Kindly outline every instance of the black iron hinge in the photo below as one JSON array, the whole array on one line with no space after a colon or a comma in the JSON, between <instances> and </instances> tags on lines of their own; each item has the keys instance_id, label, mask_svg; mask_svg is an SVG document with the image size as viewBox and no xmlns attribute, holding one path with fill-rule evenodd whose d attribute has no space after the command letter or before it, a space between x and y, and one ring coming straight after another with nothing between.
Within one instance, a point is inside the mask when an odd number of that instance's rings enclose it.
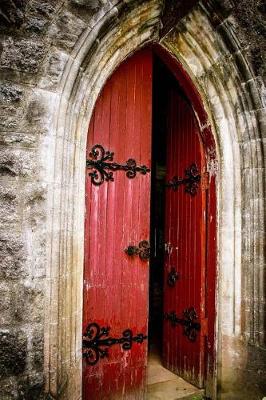
<instances>
[{"instance_id":1,"label":"black iron hinge","mask_svg":"<svg viewBox=\"0 0 266 400\"><path fill-rule=\"evenodd\" d=\"M109 357L108 348L116 344L120 344L123 350L127 351L131 349L134 342L141 344L148 338L145 334L139 333L134 336L131 329L127 329L122 332L122 337L118 338L109 337L109 333L111 329L110 327L101 327L96 323L90 323L87 327L86 331L83 335L82 345L83 351L82 350L83 356L86 360L88 365L92 366L98 363L99 359L102 358Z\"/></svg>"},{"instance_id":2,"label":"black iron hinge","mask_svg":"<svg viewBox=\"0 0 266 400\"><path fill-rule=\"evenodd\" d=\"M184 328L183 332L186 337L192 342L196 341L197 335L198 333L201 329L201 324L197 321L198 317L194 308L195 307L191 307L189 308L184 310L183 313L183 318L179 317L177 317L176 313L173 311L169 313L164 313L164 319L170 321L172 326L174 327L178 325L182 325Z\"/></svg>"},{"instance_id":3,"label":"black iron hinge","mask_svg":"<svg viewBox=\"0 0 266 400\"><path fill-rule=\"evenodd\" d=\"M127 160L125 164L120 164L113 162L114 152L106 151L102 145L97 144L92 147L92 149L89 154L90 158L86 160L86 164L87 168L93 170L89 174L92 184L97 186L101 185L105 181L114 181L113 172L120 170L125 171L128 178L132 179L136 177L137 173L144 175L151 171L146 165L138 166L135 160L131 158Z\"/></svg>"},{"instance_id":4,"label":"black iron hinge","mask_svg":"<svg viewBox=\"0 0 266 400\"><path fill-rule=\"evenodd\" d=\"M191 195L192 196L196 196L197 192L201 178L201 176L198 169L196 163L192 163L185 171L185 178L182 178L175 176L168 182L166 183L166 187L171 188L175 191L177 190L179 186L184 185L185 187L185 192Z\"/></svg>"}]
</instances>

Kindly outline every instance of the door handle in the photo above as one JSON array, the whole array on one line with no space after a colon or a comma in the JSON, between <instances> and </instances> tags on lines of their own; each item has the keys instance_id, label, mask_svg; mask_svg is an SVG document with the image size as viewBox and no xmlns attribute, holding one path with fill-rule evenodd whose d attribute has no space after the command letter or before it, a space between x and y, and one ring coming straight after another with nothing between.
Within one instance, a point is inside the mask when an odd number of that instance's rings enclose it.
<instances>
[{"instance_id":1,"label":"door handle","mask_svg":"<svg viewBox=\"0 0 266 400\"><path fill-rule=\"evenodd\" d=\"M140 242L139 242L138 246L132 245L130 245L124 250L127 255L132 257L137 256L139 256L140 259L144 261L149 260L150 256L150 245L148 241L144 240Z\"/></svg>"}]
</instances>

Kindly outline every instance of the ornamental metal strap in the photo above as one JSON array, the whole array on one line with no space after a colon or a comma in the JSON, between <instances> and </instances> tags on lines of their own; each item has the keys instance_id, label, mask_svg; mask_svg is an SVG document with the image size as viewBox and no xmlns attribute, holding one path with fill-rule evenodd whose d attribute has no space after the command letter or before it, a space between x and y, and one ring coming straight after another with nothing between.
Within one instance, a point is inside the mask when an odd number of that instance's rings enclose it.
<instances>
[{"instance_id":1,"label":"ornamental metal strap","mask_svg":"<svg viewBox=\"0 0 266 400\"><path fill-rule=\"evenodd\" d=\"M83 350L82 352L84 357L89 365L92 366L98 363L99 359L102 358L108 357L108 347L118 344L122 345L122 349L126 351L130 350L132 348L133 342L137 343L141 343L148 338L145 334L140 333L134 336L132 330L128 329L123 332L121 338L115 338L109 337L110 327L101 327L96 323L92 323L88 325L86 330L83 336L82 346Z\"/></svg>"},{"instance_id":2,"label":"ornamental metal strap","mask_svg":"<svg viewBox=\"0 0 266 400\"><path fill-rule=\"evenodd\" d=\"M201 178L201 176L197 167L195 163L192 163L185 171L185 178L182 178L175 176L167 183L166 182L166 187L171 188L175 191L177 190L180 185L184 185L185 187L185 192L191 195L192 196L196 196L197 192Z\"/></svg>"},{"instance_id":3,"label":"ornamental metal strap","mask_svg":"<svg viewBox=\"0 0 266 400\"><path fill-rule=\"evenodd\" d=\"M184 326L184 330L183 333L191 342L195 342L197 337L197 333L201 328L201 324L195 321L199 318L198 317L194 308L195 307L192 307L184 310L183 313L184 318L181 318L177 317L176 313L173 311L169 313L164 313L164 319L170 321L172 326L174 327L179 324Z\"/></svg>"},{"instance_id":4,"label":"ornamental metal strap","mask_svg":"<svg viewBox=\"0 0 266 400\"><path fill-rule=\"evenodd\" d=\"M90 159L86 160L86 165L88 169L92 169L93 171L89 173L91 180L92 184L97 186L101 185L105 181L114 181L113 172L119 170L126 171L126 176L130 179L135 178L137 173L144 175L150 171L150 169L144 165L138 166L135 160L131 158L127 160L125 164L120 164L113 162L114 152L106 151L101 145L97 144L92 147L90 154L89 152Z\"/></svg>"}]
</instances>

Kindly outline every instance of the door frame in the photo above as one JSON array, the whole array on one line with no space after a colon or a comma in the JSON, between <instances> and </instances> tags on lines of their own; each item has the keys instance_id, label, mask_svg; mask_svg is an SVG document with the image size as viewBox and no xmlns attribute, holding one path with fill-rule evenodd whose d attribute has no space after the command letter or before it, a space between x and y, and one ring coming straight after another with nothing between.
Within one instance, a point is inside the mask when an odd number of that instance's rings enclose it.
<instances>
[{"instance_id":1,"label":"door frame","mask_svg":"<svg viewBox=\"0 0 266 400\"><path fill-rule=\"evenodd\" d=\"M206 247L213 249L211 258L206 253L206 271L205 284L208 288L205 301L205 308L208 315L208 331L207 340L205 345L206 353L206 360L204 363L206 369L204 372L204 385L208 395L211 392L209 388L208 381L213 381L216 372L215 349L215 330L216 278L217 263L216 248L217 239L216 228L216 180L218 161L215 142L210 124L208 122L208 116L205 110L199 94L192 81L179 62L174 58L161 46L156 43L151 46L147 46L153 53L157 55L173 74L176 80L183 90L191 104L197 121L205 154L207 159L206 164L210 179L209 190L209 197L210 203L208 207L212 209L214 217L211 221L207 218L206 229L207 233L206 242ZM203 324L202 331L206 332L207 328L207 324ZM129 55L131 56L139 51L139 49ZM210 275L207 271L211 271Z\"/></svg>"},{"instance_id":2,"label":"door frame","mask_svg":"<svg viewBox=\"0 0 266 400\"><path fill-rule=\"evenodd\" d=\"M182 21L182 31L173 29L169 35L159 40L159 26L160 10L155 2L145 2L131 11L127 10L122 19L117 19L117 14L108 12L84 33L68 62L57 93L48 92L50 111L54 118L51 124L51 133L49 140L51 163L43 163L47 168L48 191L47 208L47 281L45 335L45 391L56 398L61 393L68 398L79 399L81 394L81 324L82 306L84 233L83 229L84 213L84 178L86 139L88 125L96 99L106 80L118 65L132 53L148 43L158 43L179 65L199 94L215 138L219 163L217 174L217 274L216 342L216 367L208 382L213 399L217 398L217 380L224 391L232 386L232 375L237 382L236 368L242 368L248 348L241 334L249 335L248 317L254 314L245 309L241 314L241 300L250 292L248 288L241 288L243 273L241 267L252 261L253 266L262 254L260 250L253 258L253 247L257 232L251 222L247 221L241 202L247 207L247 200L243 194L249 193L251 185L257 188L262 179L261 170L254 168L253 175L241 183L241 156L253 166L253 153L250 148L251 143L247 142L248 152L243 153L240 143L241 137L260 138L260 121L258 116L252 120L252 124L240 114L240 122L234 110L248 110L258 92L248 92L240 82L254 79L244 56L240 53L236 64L235 57L228 57L228 48L221 37L206 59L204 55L206 37L218 37L205 8L201 7ZM232 71L229 90L224 90L224 79L221 69L213 68L218 59L226 62L226 71ZM255 206L253 216L261 227L259 212ZM42 152L47 159L47 141L43 140ZM238 47L233 34L230 42L235 52ZM241 246L247 233L250 241L245 249ZM262 154L257 146L258 158ZM246 224L242 233L242 220ZM147 19L142 17L146 11ZM128 34L123 36L124 28ZM241 62L241 71L237 66ZM187 39L188 34L193 43ZM232 33L229 26L228 34Z\"/></svg>"}]
</instances>

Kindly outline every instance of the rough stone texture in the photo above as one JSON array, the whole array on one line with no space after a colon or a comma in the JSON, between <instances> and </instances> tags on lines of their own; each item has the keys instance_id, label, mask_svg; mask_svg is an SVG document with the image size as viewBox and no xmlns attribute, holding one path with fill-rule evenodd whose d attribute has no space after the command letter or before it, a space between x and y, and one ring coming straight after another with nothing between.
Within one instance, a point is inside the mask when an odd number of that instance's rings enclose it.
<instances>
[{"instance_id":1,"label":"rough stone texture","mask_svg":"<svg viewBox=\"0 0 266 400\"><path fill-rule=\"evenodd\" d=\"M12 399L20 400L24 400L49 399L49 398L43 396L43 378L42 373L38 375L28 375L20 377L12 378L8 378L2 381L1 392L1 400L14 400Z\"/></svg>"},{"instance_id":2,"label":"rough stone texture","mask_svg":"<svg viewBox=\"0 0 266 400\"><path fill-rule=\"evenodd\" d=\"M36 171L35 166L36 168L36 161L32 156L30 152L17 149L10 150L4 149L0 149L0 175L8 174L12 176L20 175L25 176L33 175Z\"/></svg>"},{"instance_id":3,"label":"rough stone texture","mask_svg":"<svg viewBox=\"0 0 266 400\"><path fill-rule=\"evenodd\" d=\"M16 102L16 103L21 100L23 91L19 88L14 85L9 85L6 83L4 84L2 84L0 88L0 102L3 103L7 103Z\"/></svg>"},{"instance_id":4,"label":"rough stone texture","mask_svg":"<svg viewBox=\"0 0 266 400\"><path fill-rule=\"evenodd\" d=\"M44 34L49 25L50 20L57 7L55 2L45 1L32 1L28 7L27 12L25 16L25 20L23 24L23 27L27 32L39 34Z\"/></svg>"},{"instance_id":5,"label":"rough stone texture","mask_svg":"<svg viewBox=\"0 0 266 400\"><path fill-rule=\"evenodd\" d=\"M53 51L49 56L49 57L44 65L44 74L43 72L44 77L42 78L40 82L40 86L44 88L52 88L58 84L59 83L63 73L68 57L64 52L60 51Z\"/></svg>"},{"instance_id":6,"label":"rough stone texture","mask_svg":"<svg viewBox=\"0 0 266 400\"><path fill-rule=\"evenodd\" d=\"M24 372L26 367L27 353L27 337L25 333L21 331L15 333L7 331L0 331L0 376L1 378L10 376L14 375L18 375Z\"/></svg>"},{"instance_id":7,"label":"rough stone texture","mask_svg":"<svg viewBox=\"0 0 266 400\"><path fill-rule=\"evenodd\" d=\"M219 326L229 334L223 338L221 362L228 367L228 376L224 368L219 378L219 395L224 400L256 400L266 396L265 381L266 362L265 357L265 261L263 257L264 238L262 221L265 204L265 143L266 121L264 108L266 103L265 78L266 73L265 4L262 0L206 0L201 9L201 17L193 14L199 1L147 0L2 0L0 6L0 255L1 262L0 275L0 399L5 400L42 398L44 392L57 398L63 386L68 400L77 400L80 392L80 321L82 298L82 260L81 250L83 215L82 202L83 190L81 177L85 168L82 157L89 114L86 110L92 107L101 87L116 65L133 50L150 41L157 41L169 33L167 45L173 45L173 52L181 54L204 93L208 95L207 103L216 118L214 125L223 132L219 140L223 141L228 131L236 132L235 143L239 143L241 164L241 182L236 181L236 191L242 191L241 203L237 203L229 223L235 218L242 223L242 230L234 232L236 237L241 234L241 272L234 270L235 276L241 276L241 283L228 278L227 292L235 290L234 295L242 304L231 304L223 311L229 316ZM228 232L227 244L228 248L238 241ZM229 170L227 184L231 188L233 177ZM224 194L223 203L229 203ZM237 310L233 319L231 310ZM225 267L220 276L227 274ZM185 14L190 15L178 23Z\"/></svg>"},{"instance_id":8,"label":"rough stone texture","mask_svg":"<svg viewBox=\"0 0 266 400\"><path fill-rule=\"evenodd\" d=\"M250 65L254 70L255 74L263 76L265 80L266 66L266 62L265 58L266 50L266 34L265 17L266 15L265 0L216 0L215 2L217 6L213 15L213 20L215 24L219 25L220 22L226 18L230 18L234 28L234 32L244 51L248 61L250 61Z\"/></svg>"},{"instance_id":9,"label":"rough stone texture","mask_svg":"<svg viewBox=\"0 0 266 400\"><path fill-rule=\"evenodd\" d=\"M49 30L49 34L52 40L52 43L59 48L63 48L64 49L69 50L73 48L78 38L86 27L85 23L80 19L75 16L70 12L66 11L59 16L55 23L51 26Z\"/></svg>"},{"instance_id":10,"label":"rough stone texture","mask_svg":"<svg viewBox=\"0 0 266 400\"><path fill-rule=\"evenodd\" d=\"M18 27L22 24L26 5L27 1L25 0L3 0L2 2L1 0L0 11L0 26L3 27L8 27L13 26Z\"/></svg>"},{"instance_id":11,"label":"rough stone texture","mask_svg":"<svg viewBox=\"0 0 266 400\"><path fill-rule=\"evenodd\" d=\"M21 279L27 275L26 257L24 249L25 246L21 238L21 236L13 233L1 232L0 237L1 264L1 279ZM8 212L8 209L5 210Z\"/></svg>"},{"instance_id":12,"label":"rough stone texture","mask_svg":"<svg viewBox=\"0 0 266 400\"><path fill-rule=\"evenodd\" d=\"M101 5L101 1L99 0L71 0L73 5L79 6L80 7L84 7L93 12L98 11Z\"/></svg>"},{"instance_id":13,"label":"rough stone texture","mask_svg":"<svg viewBox=\"0 0 266 400\"><path fill-rule=\"evenodd\" d=\"M233 1L232 13L240 25L237 29L238 38L242 40L244 46L248 45L248 50L252 65L256 74L266 77L266 63L265 59L266 49L266 26L265 22L266 12L265 0L250 0L248 3L244 0Z\"/></svg>"},{"instance_id":14,"label":"rough stone texture","mask_svg":"<svg viewBox=\"0 0 266 400\"><path fill-rule=\"evenodd\" d=\"M23 102L24 95L23 90L21 87L11 84L6 83L2 83L0 86L0 115L1 117L0 122L1 134L4 135L4 131L14 130L18 127L21 120L23 116L24 111Z\"/></svg>"},{"instance_id":15,"label":"rough stone texture","mask_svg":"<svg viewBox=\"0 0 266 400\"><path fill-rule=\"evenodd\" d=\"M163 11L162 20L161 35L164 36L172 27L176 25L179 20L187 14L188 14L189 10L193 8L198 2L198 0L186 0L185 5L182 0L167 0L165 4L164 13Z\"/></svg>"},{"instance_id":16,"label":"rough stone texture","mask_svg":"<svg viewBox=\"0 0 266 400\"><path fill-rule=\"evenodd\" d=\"M2 42L3 50L0 59L0 67L27 72L32 74L37 72L40 65L45 55L45 43L25 39L13 41L15 40L11 37L10 37Z\"/></svg>"}]
</instances>

